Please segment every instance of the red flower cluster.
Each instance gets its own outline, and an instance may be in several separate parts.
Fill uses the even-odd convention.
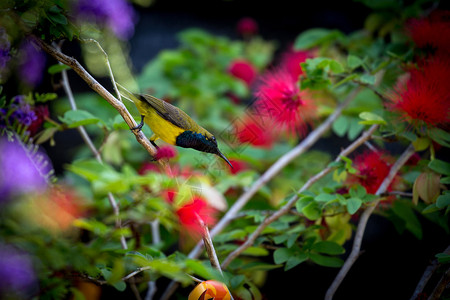
[[[360,154],[355,157],[353,161],[354,165],[358,172],[356,174],[349,176],[347,183],[351,185],[352,184],[360,184],[366,189],[367,193],[374,194],[378,189],[382,182],[389,173],[391,166],[392,157],[386,154],[380,152],[374,151],[369,150]],[[392,182],[388,189],[390,191],[399,179],[395,178]]]
[[[450,51],[450,11],[435,11],[426,18],[418,19],[411,19],[407,24],[407,30],[417,47],[427,50],[431,50],[444,53]]]
[[[266,74],[256,94],[258,100],[256,104],[259,110],[272,119],[275,125],[279,125],[282,129],[287,129],[287,133],[302,135],[307,131],[307,124],[313,120],[316,112],[316,108],[309,96],[307,92],[300,90],[297,80],[289,72],[284,69],[280,69],[274,72]]]
[[[420,63],[417,69],[409,69],[410,78],[404,83],[398,84],[390,98],[392,102],[387,105],[393,111],[399,113],[402,119],[414,125],[419,126],[424,123],[433,126],[444,125],[450,123],[450,86],[447,81],[450,76],[450,59],[441,57],[440,59],[436,57],[424,61]]]
[[[176,213],[179,219],[180,227],[181,225],[182,230],[194,237],[196,237],[202,233],[202,227],[198,218],[202,220],[205,225],[210,226],[215,224],[217,220],[216,216],[217,212],[214,208],[210,207],[205,200],[198,196],[194,196],[190,202],[184,205],[177,209]]]

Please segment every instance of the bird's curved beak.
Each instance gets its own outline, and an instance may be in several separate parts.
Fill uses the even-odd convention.
[[[222,154],[218,148],[217,149],[217,155],[219,156],[228,163],[231,167],[232,169],[233,167],[232,165],[227,158]]]

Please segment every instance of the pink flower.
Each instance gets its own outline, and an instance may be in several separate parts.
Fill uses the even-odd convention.
[[[307,92],[300,90],[297,80],[292,77],[289,72],[284,69],[280,69],[267,74],[262,78],[262,83],[256,93],[258,100],[256,104],[259,110],[272,119],[274,123],[279,125],[289,133],[303,135],[307,130],[307,125],[315,118],[316,112],[316,108],[309,96]]]
[[[165,158],[169,159],[175,157],[177,154],[177,152],[175,148],[171,146],[167,145],[168,146],[162,146],[157,149],[157,154],[156,152],[155,159],[157,160]]]
[[[393,94],[389,97],[392,102],[388,104],[388,108],[399,114],[402,119],[416,126],[420,125],[424,123],[433,126],[448,124],[450,121],[450,86],[447,81],[450,76],[450,59],[435,58],[420,63],[418,69],[412,69],[409,71],[410,77],[405,83],[397,85]]]
[[[407,22],[406,28],[417,47],[424,49],[430,48],[434,50],[447,52],[450,51],[450,11],[434,11],[429,17],[420,19],[412,19]]]
[[[281,66],[285,69],[292,75],[295,80],[298,80],[299,76],[303,74],[303,71],[300,64],[301,63],[305,62],[307,58],[311,58],[312,56],[311,52],[307,51],[299,51],[291,50],[286,52],[282,55]]]
[[[233,167],[232,169],[230,165],[229,168],[229,170],[232,175],[236,174],[245,170],[248,169],[248,166],[246,162],[241,160],[230,159],[230,163],[234,166]]]
[[[368,150],[356,156],[353,161],[354,165],[357,170],[357,174],[352,175],[348,177],[347,183],[352,184],[360,184],[366,189],[367,193],[374,194],[376,192],[383,181],[389,173],[391,167],[392,157],[388,155],[381,152]],[[393,186],[398,182],[398,178],[395,178],[387,190],[391,191]]]
[[[257,34],[259,29],[258,30],[258,25],[256,21],[252,18],[248,17],[243,17],[245,18],[240,19],[237,24],[237,32],[243,36],[249,36]]]
[[[188,203],[177,209],[176,213],[179,219],[180,227],[181,225],[182,230],[188,233],[192,236],[196,237],[202,233],[202,227],[198,218],[202,220],[205,225],[210,226],[215,224],[217,219],[216,218],[217,211],[213,208],[209,206],[205,200],[198,196],[194,196],[192,200]]]
[[[255,79],[257,74],[256,70],[252,64],[244,60],[236,60],[232,62],[231,63],[228,70],[228,71],[231,75],[237,78],[242,80],[249,86],[252,84]]]

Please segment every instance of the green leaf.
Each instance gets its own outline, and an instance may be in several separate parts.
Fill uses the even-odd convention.
[[[71,111],[67,111],[62,118],[59,119],[70,127],[68,128],[74,128],[80,126],[91,124],[94,124],[100,122],[101,120],[93,115],[89,112],[82,110],[69,110]]]
[[[56,23],[63,25],[67,25],[68,24],[68,20],[67,19],[64,15],[57,13],[51,13],[49,14],[48,15],[49,19]]]
[[[361,112],[359,115],[360,118],[364,120],[359,122],[361,124],[368,125],[372,125],[376,124],[385,125],[387,124],[385,120],[382,117],[377,115],[377,114],[370,112]]]
[[[269,253],[267,249],[259,247],[248,247],[243,253],[244,255],[253,256],[267,256]]]
[[[298,200],[297,200],[296,204],[296,208],[299,213],[302,213],[303,208],[313,201],[314,201],[314,198],[310,196],[303,196]]]
[[[429,146],[431,142],[429,138],[423,137],[422,138],[418,137],[415,141],[412,142],[412,146],[413,145],[415,150],[417,151],[421,151],[426,150]]]
[[[322,210],[319,207],[318,203],[316,202],[310,202],[309,204],[302,208],[302,212],[308,219],[313,221],[318,219],[320,218],[322,214]]]
[[[450,255],[446,253],[439,253],[434,256],[438,259],[439,264],[440,263],[449,263],[450,261]]]
[[[376,79],[374,75],[366,74],[364,74],[359,77],[359,81],[364,84],[369,85],[374,85],[376,81]]]
[[[352,70],[356,68],[357,68],[362,65],[363,61],[358,57],[354,55],[349,55],[347,58],[347,66]]]
[[[392,211],[405,222],[406,229],[408,230],[415,235],[418,239],[422,239],[422,228],[420,222],[417,217],[414,213],[413,209],[407,204],[404,203],[400,201],[396,201],[392,206]]]
[[[442,146],[449,147],[450,149],[450,133],[444,130],[437,128],[430,128],[432,129],[428,129],[428,134],[430,137],[432,139]]]
[[[326,43],[333,42],[344,35],[338,30],[332,30],[320,28],[314,28],[302,32],[296,39],[294,43],[294,48],[298,50],[302,50],[309,49],[316,46]]]
[[[440,209],[447,207],[449,204],[450,206],[450,193],[448,193],[439,196],[436,201],[436,207]]]
[[[336,199],[336,195],[332,194],[322,193],[318,195],[314,198],[315,201],[322,202],[328,202],[333,200]]]
[[[308,259],[308,255],[305,253],[300,253],[290,257],[289,258],[286,262],[284,271],[287,271],[293,268]]]
[[[443,174],[447,176],[450,176],[450,163],[446,162],[443,161],[438,159],[433,159],[428,165],[429,168],[436,172],[440,174]]]
[[[360,198],[356,198],[352,197],[347,200],[347,209],[348,213],[353,214],[358,211],[362,204],[362,200]]]
[[[309,253],[309,258],[315,263],[322,266],[331,267],[340,267],[342,266],[344,262],[342,259],[335,257],[326,256],[315,253]]]
[[[275,264],[281,264],[285,262],[294,254],[293,251],[287,248],[278,248],[280,249],[275,250],[273,254]]]
[[[48,73],[53,75],[54,74],[58,73],[64,70],[67,70],[72,69],[68,66],[63,64],[54,64],[48,68]]]
[[[317,252],[326,254],[335,255],[344,254],[345,250],[342,246],[334,242],[330,241],[320,241],[312,245],[311,251],[312,250],[313,250]]]
[[[339,118],[338,117],[334,123],[333,121],[332,128],[334,133],[340,137],[343,137],[347,132],[349,128],[350,124],[348,117],[344,116],[341,115]]]

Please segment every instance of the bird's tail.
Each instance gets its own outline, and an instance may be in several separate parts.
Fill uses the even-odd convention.
[[[130,101],[134,103],[134,102],[138,101],[138,99],[137,95],[133,93],[128,90],[123,86],[120,84],[116,82],[117,85],[119,89],[120,94],[125,98]]]

